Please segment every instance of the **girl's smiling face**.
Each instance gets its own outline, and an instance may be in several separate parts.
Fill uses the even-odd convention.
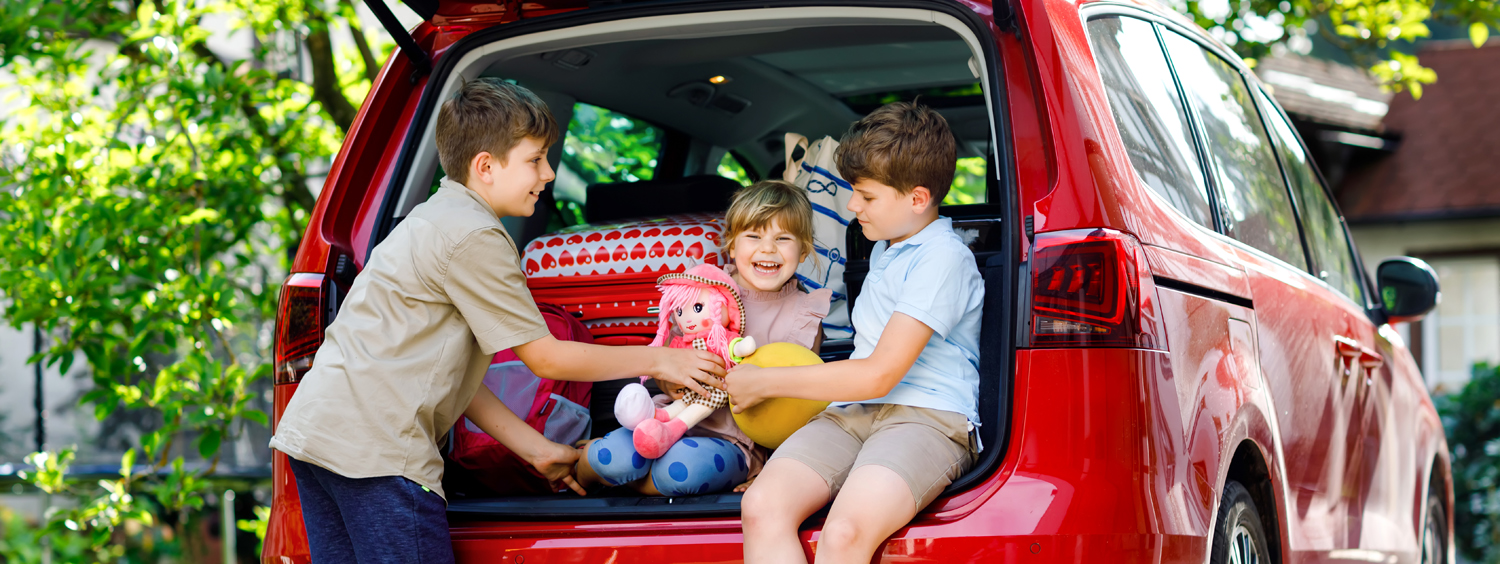
[[[733,276],[738,284],[766,292],[779,292],[795,273],[799,263],[807,257],[801,251],[801,245],[793,234],[782,229],[774,217],[769,225],[757,230],[746,230],[738,234],[734,240],[730,256],[737,268]]]

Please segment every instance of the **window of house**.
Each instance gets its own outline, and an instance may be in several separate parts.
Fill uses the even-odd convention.
[[[642,181],[652,179],[664,136],[662,129],[622,113],[584,103],[576,103],[567,129],[561,161],[554,184],[554,195],[563,223],[567,225],[583,223],[588,186],[592,184]]]
[[[1430,389],[1441,391],[1456,391],[1469,381],[1473,364],[1481,362],[1500,363],[1500,294],[1495,291],[1500,285],[1500,261],[1493,256],[1476,256],[1432,260],[1429,264],[1437,273],[1443,296],[1441,303],[1421,321],[1422,355],[1422,372]]]
[[[1088,22],[1089,38],[1120,134],[1134,169],[1146,185],[1189,218],[1204,226],[1213,227],[1208,191],[1193,142],[1183,103],[1151,23],[1131,18],[1107,17]]]
[[[1276,111],[1264,94],[1258,91],[1257,95],[1278,141],[1278,148],[1292,192],[1296,200],[1311,259],[1310,272],[1359,304],[1365,303],[1357,265],[1338,213],[1329,200],[1322,184],[1292,128],[1283,115]]]

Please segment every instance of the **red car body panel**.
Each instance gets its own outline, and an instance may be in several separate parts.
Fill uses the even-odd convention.
[[[1018,31],[995,29],[989,2],[964,0],[963,4],[990,21],[1003,67],[1006,115],[1021,216],[1031,215],[1035,232],[1101,227],[1130,233],[1142,243],[1153,276],[1192,284],[1227,297],[1219,301],[1159,286],[1153,303],[1166,324],[1166,351],[1109,348],[1019,349],[1012,374],[1008,435],[999,469],[973,488],[938,500],[885,544],[876,560],[884,562],[1010,560],[1034,562],[1204,562],[1209,555],[1220,494],[1238,453],[1257,459],[1268,480],[1275,526],[1269,528],[1284,563],[1388,555],[1415,561],[1429,476],[1441,476],[1445,507],[1453,503],[1442,428],[1412,358],[1390,326],[1375,327],[1365,309],[1279,262],[1191,224],[1155,201],[1133,171],[1096,69],[1080,11],[1089,5],[1057,0],[1018,0],[1011,5]],[[428,76],[410,81],[413,65],[398,52],[382,70],[335,160],[292,269],[331,275],[338,254],[363,266],[382,202]],[[456,523],[452,532],[457,558],[465,562],[739,561],[742,555],[740,521],[732,518],[601,521]],[[416,41],[435,58],[473,31],[522,18],[581,9],[585,2],[556,0],[540,3],[443,1],[438,14],[412,32]],[[283,454],[275,453],[272,515],[263,562],[306,562],[308,553],[293,481]],[[279,416],[297,385],[275,387],[275,413]],[[816,526],[801,533],[810,555],[820,535]],[[1142,0],[1134,4],[1159,15],[1169,10]],[[1016,220],[1022,251],[1031,245]]]

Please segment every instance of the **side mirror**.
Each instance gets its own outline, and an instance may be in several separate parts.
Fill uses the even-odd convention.
[[[1386,314],[1388,323],[1410,322],[1420,320],[1440,302],[1441,296],[1437,274],[1423,260],[1407,257],[1396,257],[1385,260],[1379,265],[1376,276],[1381,306]]]

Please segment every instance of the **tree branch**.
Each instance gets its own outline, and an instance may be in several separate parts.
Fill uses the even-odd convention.
[[[280,137],[271,132],[270,125],[251,102],[247,94],[241,93],[239,100],[241,112],[246,118],[252,129],[271,151],[282,176],[282,186],[281,195],[283,204],[288,210],[303,209],[310,217],[316,206],[316,200],[306,185],[306,178],[290,153],[282,144]],[[201,42],[193,45],[193,51],[200,57],[228,71],[229,67]],[[289,212],[290,231],[300,237],[301,229]]]
[[[349,27],[354,41],[359,51],[364,63],[366,78],[373,83],[376,79],[381,67],[376,59],[358,20],[358,12],[351,0],[345,0],[346,12],[345,22]]]
[[[346,133],[352,124],[357,113],[357,109],[342,92],[333,55],[329,27],[326,15],[309,9],[308,24],[310,30],[305,40],[313,69],[312,84],[315,98],[321,103],[335,123]]]

